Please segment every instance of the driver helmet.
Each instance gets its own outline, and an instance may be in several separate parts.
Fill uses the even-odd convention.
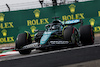
[[[55,24],[53,27],[52,25],[52,30],[55,30],[56,28]]]

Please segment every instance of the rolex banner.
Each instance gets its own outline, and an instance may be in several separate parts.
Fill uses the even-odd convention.
[[[45,25],[50,23],[48,22],[51,22],[52,18],[53,17],[55,16],[54,12],[54,8],[44,8],[42,9],[33,9],[29,10],[17,11],[8,12],[0,13],[0,32],[1,30],[0,35],[0,43],[6,43],[15,42],[16,38],[19,33],[24,33],[22,32],[26,31],[30,32],[33,37],[35,33],[34,30],[39,29],[40,30],[44,30],[45,29]]]
[[[38,29],[41,30],[45,30],[45,25],[51,23],[53,19],[51,18],[57,16],[61,17],[59,19],[62,21],[67,20],[65,21],[69,20],[78,19],[83,19],[84,23],[84,25],[90,24],[94,27],[94,31],[95,33],[99,33],[100,31],[100,23],[99,25],[100,19],[100,8],[97,6],[100,6],[100,4],[96,1],[92,1],[88,2],[84,2],[72,4],[58,6],[45,8],[32,9],[28,10],[15,11],[7,12],[0,13],[0,43],[8,43],[15,42],[16,38],[19,33],[23,33],[25,31],[29,31],[33,37],[35,33],[34,30]],[[80,26],[76,25],[74,25],[78,28]]]

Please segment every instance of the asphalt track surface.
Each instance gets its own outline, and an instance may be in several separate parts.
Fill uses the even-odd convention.
[[[90,45],[81,47],[70,48],[59,50],[52,51],[40,53],[42,52],[39,53],[37,52],[33,52],[29,55],[21,55],[19,54],[11,56],[5,57],[1,57],[0,59],[2,59],[2,61],[0,61],[0,67],[100,67],[100,43],[99,45],[100,41],[99,43],[100,38],[98,37],[96,37],[95,42],[95,44],[94,45]]]

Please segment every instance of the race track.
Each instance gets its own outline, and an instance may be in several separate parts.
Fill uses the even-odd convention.
[[[0,67],[9,67],[7,66],[12,67],[95,67],[93,66],[98,67],[100,66],[100,43],[99,45],[100,41],[99,43],[100,38],[98,37],[95,38],[95,43],[94,45],[90,45],[81,47],[70,48],[59,50],[52,51],[46,52],[41,53],[40,51],[33,52],[29,55],[22,55],[18,54],[9,56],[3,57],[0,58]]]

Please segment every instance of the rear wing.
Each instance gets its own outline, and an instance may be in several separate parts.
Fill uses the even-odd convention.
[[[80,19],[75,19],[75,20],[63,21],[62,22],[63,25],[74,25],[80,23],[82,24],[80,25],[83,25],[83,21]]]

